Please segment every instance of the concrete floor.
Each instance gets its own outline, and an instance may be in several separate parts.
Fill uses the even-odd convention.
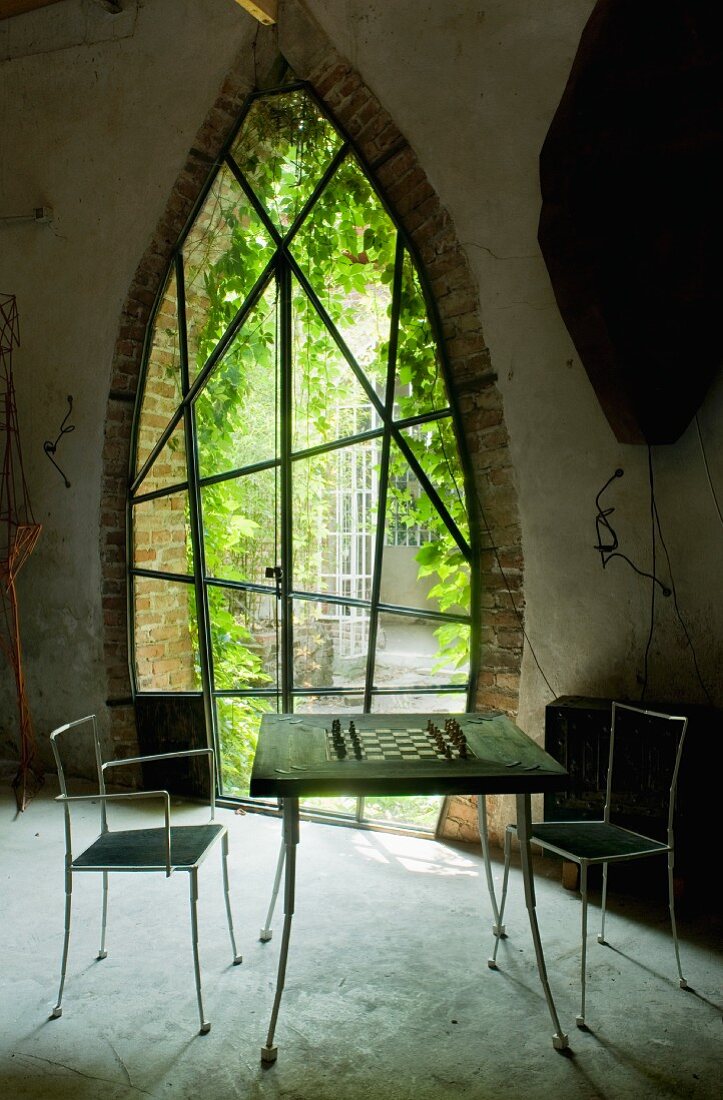
[[[278,820],[219,811],[230,830],[232,895],[242,966],[232,967],[222,897],[219,848],[201,868],[200,928],[206,1009],[213,1029],[200,1037],[192,973],[186,876],[118,875],[111,877],[107,959],[97,963],[101,876],[76,876],[74,924],[62,1019],[47,1020],[57,991],[63,920],[63,815],[47,788],[19,818],[7,787],[0,798],[2,971],[0,1005],[0,1094],[5,1100],[161,1097],[198,1100],[420,1100],[533,1098],[712,1098],[721,1096],[720,925],[709,916],[681,919],[683,964],[693,992],[678,989],[665,903],[642,905],[628,896],[613,901],[607,933],[613,947],[600,947],[591,934],[587,1033],[574,1028],[579,992],[579,898],[559,885],[559,866],[546,859],[538,864],[538,912],[554,994],[572,1049],[561,1055],[551,1045],[551,1025],[537,976],[518,874],[514,872],[500,972],[488,970],[491,913],[477,850],[458,845],[302,823],[297,904],[287,985],[277,1034],[279,1061],[263,1069],[258,1058],[271,1006],[280,927],[270,944],[259,943],[279,837]],[[87,805],[79,812],[78,846],[93,836],[98,807]],[[177,807],[184,821],[198,814],[198,808]]]

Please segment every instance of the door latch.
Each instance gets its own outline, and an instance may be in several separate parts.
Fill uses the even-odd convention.
[[[275,580],[276,592],[277,599],[281,599],[281,590],[282,568],[279,566],[270,566],[265,568],[265,578]]]

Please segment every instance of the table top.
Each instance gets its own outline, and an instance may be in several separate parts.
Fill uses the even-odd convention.
[[[465,714],[345,714],[263,715],[250,784],[251,797],[290,797],[428,794],[527,793],[564,789],[567,781],[567,771],[507,717],[497,711]],[[470,753],[468,759],[355,759],[353,755],[338,760],[329,750],[329,732],[336,717],[347,731],[351,719],[360,733],[382,729],[403,731],[415,726],[426,730],[428,719],[443,727],[446,717],[455,718],[464,733]]]

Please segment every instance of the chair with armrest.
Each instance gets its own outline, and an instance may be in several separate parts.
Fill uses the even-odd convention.
[[[680,988],[687,989],[688,985],[682,973],[674,908],[674,818],[678,775],[688,721],[685,717],[658,712],[613,701],[604,810],[602,820],[554,821],[532,824],[530,836],[531,842],[580,866],[580,890],[582,903],[581,1008],[576,1020],[578,1027],[585,1027],[588,882],[588,867],[602,863],[601,931],[597,938],[599,943],[605,944],[605,921],[609,864],[667,854],[669,909]],[[667,825],[665,842],[612,822],[611,818],[616,809],[626,808],[630,817],[630,795],[620,795],[616,777],[620,772],[624,786],[630,758],[649,753],[657,787],[667,798]],[[506,935],[502,924],[507,894],[512,836],[517,830],[517,825],[508,825],[505,832],[503,881],[499,912],[495,912],[495,940],[493,954],[487,964],[496,970],[499,941]],[[630,732],[625,734],[626,741],[620,733],[621,714],[643,717],[647,727],[654,728],[657,735],[669,734],[667,751],[655,752],[649,743],[643,744],[634,729],[632,744]],[[623,723],[631,724],[626,716]]]
[[[102,759],[96,716],[90,715],[59,727],[51,733],[50,739],[57,767],[60,791],[56,800],[63,803],[65,820],[65,930],[58,998],[51,1017],[60,1017],[69,945],[73,875],[77,872],[100,872],[104,875],[100,947],[97,958],[104,959],[107,955],[105,946],[109,872],[162,872],[169,878],[174,871],[189,872],[192,943],[197,999],[202,1035],[210,1030],[203,1006],[198,945],[198,868],[212,846],[221,840],[223,877],[226,911],[234,964],[242,963],[242,957],[237,953],[230,904],[227,862],[228,840],[226,827],[215,822],[215,758],[213,749],[208,748],[106,761]],[[208,756],[210,779],[210,819],[209,823],[172,826],[169,791],[163,790],[106,793],[105,772],[112,768],[162,760],[197,756]],[[88,726],[92,729],[99,790],[97,794],[68,796],[59,742],[66,736]],[[135,802],[149,800],[162,803],[164,824],[155,828],[109,829],[107,807],[108,802]],[[100,835],[77,856],[72,853],[71,804],[100,801]]]

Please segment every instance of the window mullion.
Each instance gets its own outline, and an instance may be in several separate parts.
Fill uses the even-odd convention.
[[[205,558],[203,542],[201,498],[198,477],[198,456],[194,406],[188,403],[189,377],[185,290],[183,256],[180,250],[175,257],[178,309],[179,341],[183,403],[183,412],[189,508],[189,519],[193,556],[194,580],[200,668],[207,738],[215,746],[215,727],[212,697],[213,672],[208,603],[203,579],[205,575]]]
[[[291,274],[282,253],[278,252],[277,259],[278,299],[279,303],[277,337],[279,352],[280,390],[280,429],[281,549],[281,606],[282,610],[281,629],[281,681],[282,711],[289,712],[292,708],[293,668],[293,642],[292,599],[290,595],[293,583],[292,571],[293,555],[292,543],[293,529],[292,472],[291,466],[293,382],[292,377],[292,321]]]
[[[394,403],[399,322],[401,303],[402,274],[404,253],[401,239],[398,233],[396,243],[386,381],[384,431],[380,466],[373,577],[372,584],[364,704],[364,712],[369,713],[371,709],[371,700],[374,681],[382,568],[386,526],[386,509],[391,439],[391,424]]]

